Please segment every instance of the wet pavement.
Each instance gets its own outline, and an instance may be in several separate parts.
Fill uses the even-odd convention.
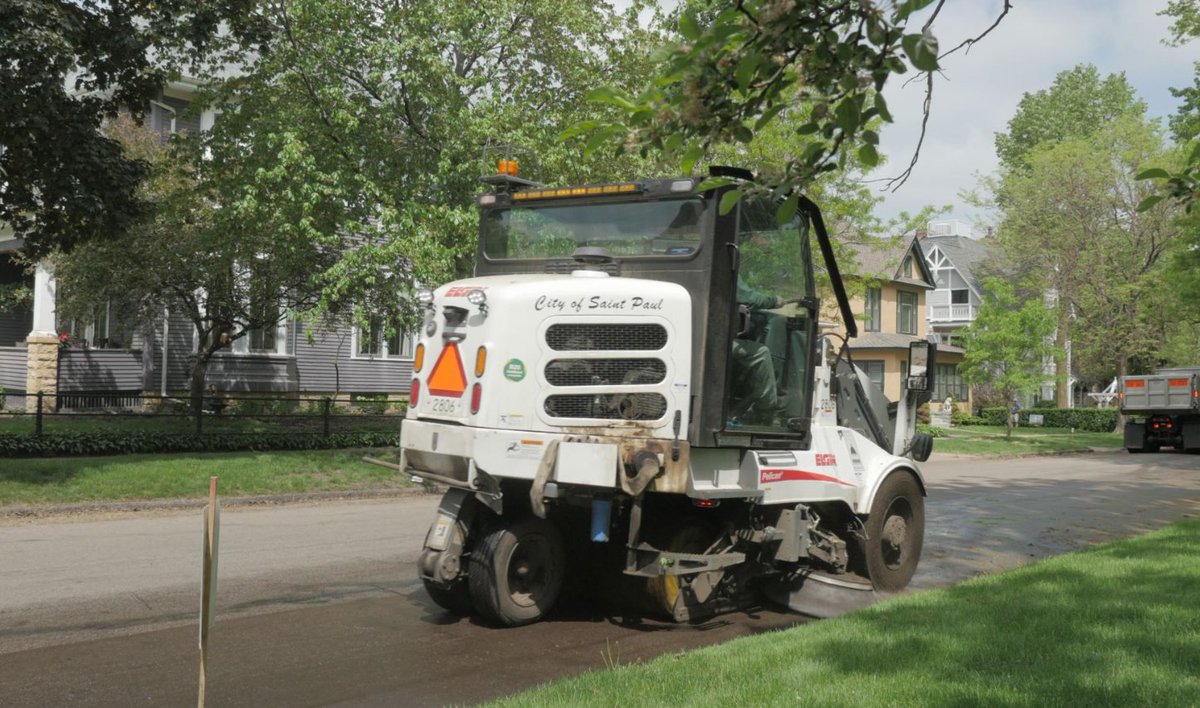
[[[236,595],[237,602],[226,602],[213,634],[208,685],[209,704],[226,706],[377,705],[432,705],[472,703],[512,693],[555,678],[795,625],[808,620],[770,608],[728,614],[699,625],[676,625],[611,614],[579,605],[560,608],[550,620],[526,627],[500,630],[448,615],[432,606],[412,574],[378,558],[377,544],[389,540],[377,531],[363,532],[359,551],[323,550],[310,539],[289,545],[287,531],[274,531],[275,559],[260,557],[263,573],[247,568],[222,580],[222,593]],[[1200,512],[1200,456],[1175,454],[1130,456],[1122,453],[999,460],[936,457],[924,467],[929,492],[925,554],[912,590],[936,587],[1115,538],[1133,535]],[[136,593],[151,610],[138,610],[133,602],[106,606],[81,589],[77,598],[57,601],[57,610],[0,603],[0,680],[6,705],[183,705],[195,700],[198,659],[192,590],[152,588]],[[422,521],[413,520],[385,555],[414,558]],[[338,519],[387,517],[388,505],[373,501],[378,508],[330,505]],[[37,648],[16,648],[14,632],[43,637]],[[433,501],[398,501],[396,509],[425,513]],[[284,557],[293,551],[308,560],[302,573]],[[9,546],[9,529],[0,529],[0,553]],[[153,536],[151,518],[141,532]],[[264,528],[263,516],[247,527]]]

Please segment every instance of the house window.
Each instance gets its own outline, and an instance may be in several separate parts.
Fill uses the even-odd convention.
[[[867,376],[870,381],[881,391],[883,391],[884,383],[884,361],[860,361],[855,363]]]
[[[406,332],[397,319],[385,325],[385,320],[373,317],[368,326],[355,328],[355,345],[353,350],[357,358],[412,358],[415,338],[410,332]]]
[[[868,287],[866,292],[865,331],[871,331],[876,332],[880,331],[881,317],[881,288]]]
[[[285,339],[280,335],[278,322],[283,318],[278,300],[261,293],[252,294],[250,307],[253,321],[271,323],[265,327],[249,330],[246,336],[248,351],[258,353],[276,353],[279,349],[279,344]]]
[[[898,291],[897,318],[897,331],[904,334],[917,335],[917,294],[912,292]]]
[[[951,304],[969,304],[969,290],[965,289],[955,289],[951,291]]]
[[[964,401],[968,399],[967,387],[960,374],[957,364],[937,364],[934,398],[935,401],[944,401],[946,397],[951,397],[956,401]]]
[[[66,322],[66,329],[71,335],[75,345],[84,348],[101,348],[118,349],[129,348],[133,329],[119,318],[108,302],[96,308],[89,319]]]
[[[903,277],[913,278],[913,261],[911,255],[904,257],[901,266],[901,273]]]

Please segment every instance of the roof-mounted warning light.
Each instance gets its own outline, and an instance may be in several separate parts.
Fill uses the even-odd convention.
[[[513,193],[523,189],[542,186],[541,182],[518,177],[521,162],[534,165],[533,174],[538,173],[536,154],[514,145],[489,142],[483,146],[484,172],[480,180],[489,185],[497,193]],[[483,206],[495,203],[494,200],[489,202],[480,201]],[[517,159],[516,154],[521,154],[522,160]]]

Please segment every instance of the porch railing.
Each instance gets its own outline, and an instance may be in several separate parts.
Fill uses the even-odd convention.
[[[933,305],[929,307],[929,311],[930,320],[936,322],[948,322],[973,321],[977,314],[977,307],[969,304],[953,304],[951,305]]]

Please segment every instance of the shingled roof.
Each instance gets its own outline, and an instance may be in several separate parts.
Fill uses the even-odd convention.
[[[990,256],[990,249],[987,243],[979,240],[957,235],[950,236],[931,236],[922,240],[924,250],[927,254],[936,246],[951,263],[963,278],[967,280],[977,292],[981,290],[981,285],[978,268]]]
[[[890,241],[880,240],[849,244],[858,265],[857,274],[864,277],[871,277],[890,282],[895,282],[927,289],[934,289],[934,279],[928,268],[921,244],[914,236],[904,238],[898,246],[893,246]],[[900,268],[906,255],[913,256],[914,278],[902,275]]]

